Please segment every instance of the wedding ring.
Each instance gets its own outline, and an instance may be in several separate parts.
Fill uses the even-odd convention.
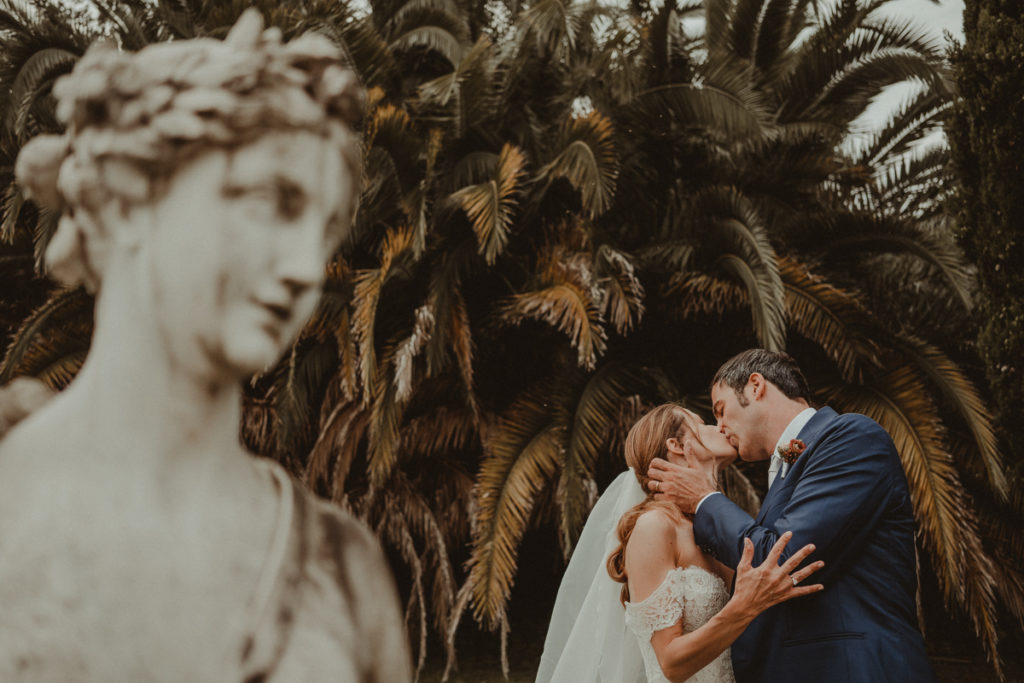
[[[796,577],[794,576],[790,576],[791,579],[793,587],[797,587],[798,585],[798,581]]]

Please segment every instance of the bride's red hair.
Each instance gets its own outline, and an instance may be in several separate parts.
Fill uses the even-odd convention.
[[[614,580],[623,584],[619,600],[624,603],[629,599],[628,580],[625,562],[625,551],[638,518],[649,510],[661,510],[677,522],[682,521],[682,513],[674,504],[654,499],[647,486],[650,479],[647,474],[651,461],[655,458],[667,459],[667,440],[674,437],[682,441],[685,437],[699,438],[695,429],[696,418],[687,410],[676,404],[663,404],[648,412],[635,423],[628,433],[625,444],[625,460],[633,470],[642,488],[647,494],[646,499],[626,512],[617,525],[618,546],[609,556],[606,563],[608,573]]]

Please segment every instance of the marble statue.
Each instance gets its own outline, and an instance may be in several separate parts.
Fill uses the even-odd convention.
[[[240,682],[409,681],[409,655],[392,577],[375,537],[356,520],[305,492],[275,463],[249,455],[239,442],[240,379],[274,364],[316,306],[327,261],[351,227],[360,177],[360,146],[351,126],[362,110],[362,90],[330,41],[310,34],[286,43],[250,9],[223,40],[203,39],[156,44],[130,54],[105,45],[95,45],[53,89],[65,135],[39,137],[26,145],[17,162],[16,177],[29,198],[63,215],[45,258],[53,275],[67,284],[83,283],[97,295],[94,337],[89,355],[72,385],[8,431],[0,446],[0,680],[63,682]]]

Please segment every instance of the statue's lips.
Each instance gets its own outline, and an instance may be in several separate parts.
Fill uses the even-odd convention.
[[[277,321],[283,323],[287,322],[291,316],[291,307],[286,305],[259,301],[258,305],[270,313],[273,318]]]

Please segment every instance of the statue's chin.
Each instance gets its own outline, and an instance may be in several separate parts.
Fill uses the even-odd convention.
[[[229,336],[219,344],[206,344],[202,345],[208,372],[215,377],[219,377],[226,382],[232,382],[255,373],[267,370],[278,360],[286,344],[261,330]]]

